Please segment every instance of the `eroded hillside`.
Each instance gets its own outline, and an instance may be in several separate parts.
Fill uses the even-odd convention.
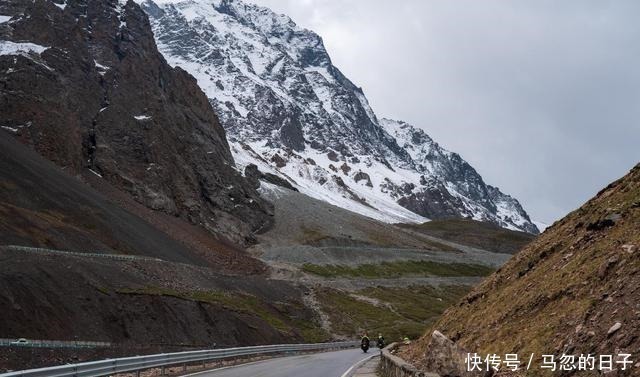
[[[535,354],[538,360],[542,354],[577,354],[614,355],[627,352],[638,358],[640,318],[640,230],[640,165],[636,165],[628,175],[609,185],[580,208],[554,224],[454,307],[448,310],[432,328],[442,332],[464,350],[486,354],[500,353]],[[424,369],[434,369],[434,355],[426,352],[431,336],[430,331],[423,339],[408,350],[407,356]]]

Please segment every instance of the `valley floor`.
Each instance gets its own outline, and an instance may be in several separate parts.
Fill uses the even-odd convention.
[[[372,334],[383,333],[391,342],[405,337],[416,338],[449,306],[456,302],[473,287],[512,256],[504,252],[495,252],[445,239],[423,232],[420,227],[402,227],[382,223],[311,198],[305,195],[264,183],[261,193],[275,204],[275,224],[273,229],[259,236],[259,243],[249,251],[270,267],[271,278],[305,286],[309,290],[304,301],[317,312],[324,330],[338,338],[359,337],[364,330]],[[485,232],[493,238],[507,234],[526,243],[530,237],[512,232],[481,229],[482,225],[476,225],[476,232]],[[513,251],[513,244],[501,244],[501,251]],[[473,227],[473,223],[465,226],[470,232]]]

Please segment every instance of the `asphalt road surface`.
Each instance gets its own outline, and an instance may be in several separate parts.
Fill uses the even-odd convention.
[[[367,354],[363,353],[360,349],[351,349],[347,350],[303,355],[287,357],[283,357],[242,365],[215,370],[208,372],[197,373],[193,377],[298,377],[302,376],[307,377],[342,377],[354,365],[370,356],[378,354],[378,348],[371,348]]]

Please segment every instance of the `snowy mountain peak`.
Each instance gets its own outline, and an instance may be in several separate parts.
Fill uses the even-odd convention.
[[[254,163],[262,172],[272,174],[288,181],[302,192],[345,208],[388,222],[421,222],[430,218],[467,217],[495,223],[501,226],[536,233],[537,229],[516,200],[483,182],[479,174],[457,154],[444,150],[422,130],[403,122],[377,118],[362,90],[354,84],[333,65],[320,36],[311,31],[298,27],[289,17],[277,14],[266,8],[234,0],[144,0],[140,3],[150,18],[158,47],[170,64],[184,69],[193,75],[209,98],[224,125],[239,169]]]

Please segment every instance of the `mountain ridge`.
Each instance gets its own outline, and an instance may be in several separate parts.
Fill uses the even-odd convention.
[[[267,8],[234,0],[206,1],[182,0],[136,0],[148,14],[159,49],[172,66],[180,66],[194,76],[216,110],[227,133],[235,160],[240,170],[251,164],[288,180],[303,193],[386,222],[423,222],[430,218],[466,217],[494,223],[503,227],[537,233],[537,229],[517,200],[486,184],[473,168],[457,154],[444,150],[420,129],[401,122],[378,118],[369,104],[364,92],[334,66],[320,36],[311,31],[298,27],[288,16],[276,14]],[[387,129],[391,121],[408,128],[409,139],[400,140]],[[423,155],[413,156],[411,151],[424,147],[430,150]]]

